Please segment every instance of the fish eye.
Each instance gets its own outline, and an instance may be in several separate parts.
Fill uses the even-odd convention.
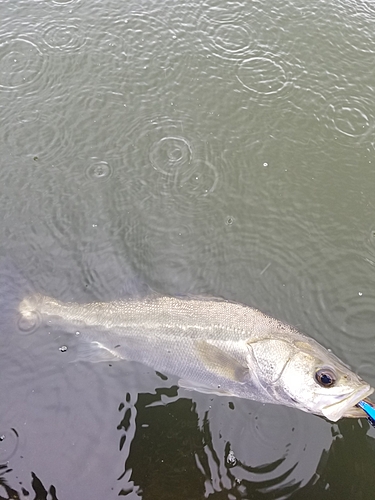
[[[318,370],[315,374],[315,378],[318,383],[323,387],[331,387],[335,384],[336,380],[336,378],[335,374],[332,369],[327,368],[323,368]]]

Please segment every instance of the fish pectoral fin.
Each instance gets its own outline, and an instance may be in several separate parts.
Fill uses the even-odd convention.
[[[198,383],[183,379],[180,379],[178,383],[179,387],[183,388],[188,390],[195,391],[206,394],[213,394],[223,396],[230,396],[233,395],[226,391],[221,389],[218,387],[209,387],[202,385]]]
[[[116,351],[107,348],[99,342],[95,341],[94,342],[82,343],[77,346],[75,350],[75,357],[74,361],[102,362],[105,361],[114,361],[124,359],[116,353]]]
[[[236,382],[243,383],[245,382],[249,375],[249,370],[247,365],[245,366],[229,354],[225,352],[221,349],[205,341],[201,340],[196,342],[197,355],[200,360],[210,372],[214,373],[219,376]]]

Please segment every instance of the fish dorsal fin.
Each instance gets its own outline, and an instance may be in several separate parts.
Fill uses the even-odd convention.
[[[248,346],[251,348],[256,365],[256,370],[261,373],[262,379],[267,383],[272,384],[278,380],[284,368],[289,360],[295,352],[294,345],[285,340],[269,338],[253,342],[248,342]]]
[[[203,340],[196,341],[196,348],[198,357],[209,371],[221,377],[240,383],[244,383],[249,374],[249,369],[233,357],[218,347]]]

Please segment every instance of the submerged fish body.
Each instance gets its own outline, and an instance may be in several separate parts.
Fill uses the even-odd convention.
[[[146,299],[84,304],[64,303],[40,294],[34,294],[25,298],[19,306],[22,322],[32,324],[37,319],[52,325],[57,325],[68,331],[80,331],[80,341],[86,343],[83,358],[94,361],[122,359],[140,362],[163,373],[180,377],[180,386],[203,392],[240,397],[267,403],[283,404],[326,417],[333,422],[343,417],[364,417],[365,413],[355,405],[371,394],[374,389],[355,374],[335,356],[315,341],[295,329],[248,306],[215,299],[184,299],[162,296],[152,296]]]

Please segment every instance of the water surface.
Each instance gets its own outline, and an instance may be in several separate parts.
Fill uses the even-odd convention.
[[[133,363],[93,364],[69,362],[74,339],[59,332],[51,335],[45,327],[27,335],[15,325],[13,313],[24,288],[30,287],[63,300],[110,300],[127,295],[145,284],[160,292],[171,294],[209,294],[246,303],[293,324],[332,350],[374,386],[375,217],[374,190],[375,103],[373,97],[375,39],[373,35],[375,9],[371,1],[300,1],[278,2],[206,0],[201,2],[46,0],[2,1],[0,8],[0,169],[1,256],[15,266],[0,269],[1,346],[0,491],[1,498],[70,499],[158,498],[366,499],[374,497],[375,431],[364,421],[348,420],[333,424],[295,410],[252,402],[197,394],[178,389],[177,380]]]

